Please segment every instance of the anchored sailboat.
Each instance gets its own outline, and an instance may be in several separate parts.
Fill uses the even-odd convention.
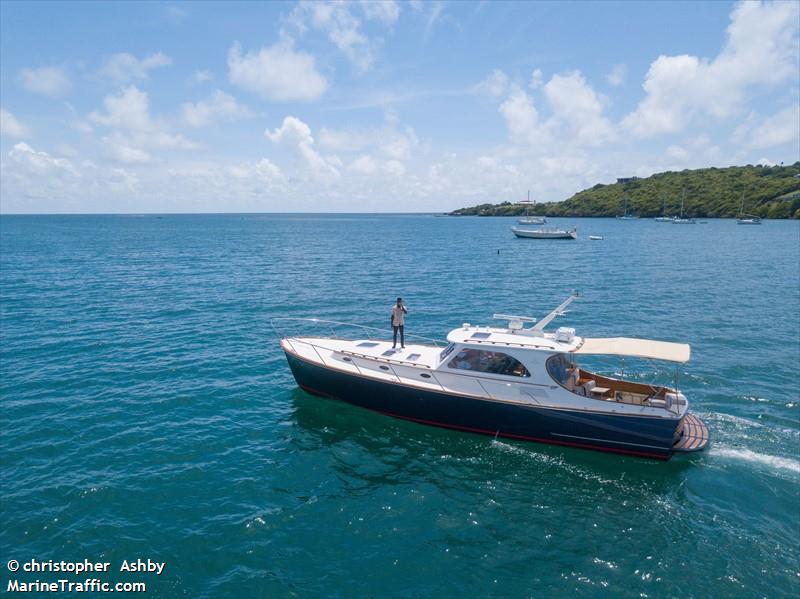
[[[749,215],[744,213],[744,189],[742,193],[741,203],[739,215],[737,219],[737,224],[742,225],[761,225],[761,218],[757,216],[753,215]]]
[[[534,224],[538,225],[545,224],[547,221],[546,217],[540,216],[530,216],[529,212],[529,208],[531,204],[530,195],[530,190],[528,190],[527,200],[523,203],[526,203],[526,212],[525,217],[518,219],[518,224],[525,224],[530,225]],[[535,201],[533,203],[535,206]]]
[[[640,216],[628,214],[627,207],[628,203],[628,199],[627,194],[625,195],[623,215],[615,217],[619,220],[638,220]]]
[[[662,193],[662,215],[655,218],[655,222],[672,222],[677,217],[673,216],[666,216],[666,194]]]
[[[682,195],[680,217],[672,220],[672,224],[696,224],[696,220],[693,218],[683,218],[684,205],[686,192],[684,187]]]

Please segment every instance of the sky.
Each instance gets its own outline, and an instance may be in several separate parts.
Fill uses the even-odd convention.
[[[523,200],[558,201],[595,184],[664,171],[713,166],[792,163],[800,159],[800,1],[773,2],[364,2],[0,2],[0,213],[289,212],[441,212],[479,203]]]

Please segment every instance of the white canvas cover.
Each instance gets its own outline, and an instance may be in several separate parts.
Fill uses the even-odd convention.
[[[631,338],[618,337],[614,338],[584,338],[582,343],[572,352],[576,354],[607,355],[614,355],[635,357],[680,362],[687,362],[690,358],[690,346],[686,344]]]

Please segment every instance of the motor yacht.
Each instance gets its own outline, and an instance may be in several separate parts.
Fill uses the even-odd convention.
[[[382,339],[386,332],[356,325],[316,319],[276,319],[272,325],[311,325],[331,331],[320,334],[282,334],[280,344],[299,387],[315,396],[336,399],[403,420],[474,433],[666,460],[678,453],[701,451],[709,441],[708,429],[689,409],[689,402],[678,387],[677,369],[673,386],[654,385],[599,374],[579,366],[579,360],[593,356],[633,357],[683,364],[690,359],[690,347],[686,344],[630,338],[591,338],[578,336],[573,328],[561,327],[554,331],[545,330],[552,320],[563,313],[576,296],[572,296],[542,320],[514,315],[495,314],[493,318],[505,322],[504,326],[476,326],[466,323],[448,333],[446,346],[430,340],[408,342],[405,348],[393,348],[391,341]],[[356,331],[349,336],[333,332],[342,325]]]

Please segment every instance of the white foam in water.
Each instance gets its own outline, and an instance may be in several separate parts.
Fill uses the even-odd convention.
[[[789,458],[781,457],[758,453],[745,449],[712,448],[712,454],[746,461],[760,463],[778,469],[785,469],[796,473],[800,473],[800,461]]]

